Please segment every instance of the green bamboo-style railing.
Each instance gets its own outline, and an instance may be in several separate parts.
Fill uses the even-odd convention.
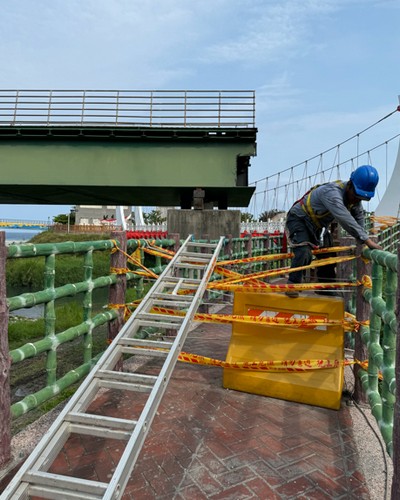
[[[117,274],[111,274],[93,279],[93,251],[111,251],[116,243],[112,240],[30,245],[13,245],[8,248],[8,259],[41,256],[45,258],[44,290],[8,298],[9,312],[39,304],[45,304],[45,326],[44,337],[36,342],[24,345],[9,352],[12,362],[16,364],[45,352],[47,377],[46,386],[11,406],[11,412],[14,419],[36,407],[83,378],[88,373],[98,357],[92,354],[92,341],[96,328],[116,320],[119,312],[113,308],[92,316],[92,292],[97,288],[109,287],[117,283]],[[370,306],[370,326],[361,326],[361,339],[368,348],[369,364],[368,371],[360,370],[362,384],[389,451],[392,455],[393,411],[395,388],[394,355],[397,324],[395,314],[398,277],[398,265],[397,256],[391,252],[398,246],[400,224],[396,225],[379,233],[379,242],[391,251],[363,250],[363,256],[372,261],[372,290],[364,289],[363,296]],[[258,237],[227,238],[221,259],[236,259],[269,253],[282,253],[283,235]],[[84,293],[83,308],[83,322],[59,333],[55,333],[55,302],[60,298],[80,294]],[[54,287],[57,254],[84,254],[83,278],[81,282]],[[83,363],[57,379],[57,347],[76,338],[82,338],[83,348]],[[126,273],[127,281],[135,280],[136,289],[139,294],[143,293],[143,279],[132,273]],[[258,270],[263,266],[280,267],[289,264],[286,260],[264,264],[257,263],[253,269]],[[130,252],[147,244],[145,240],[129,240],[128,247]],[[170,247],[176,243],[177,239],[155,241],[157,246]],[[165,265],[160,257],[156,257],[154,272],[159,274]],[[207,296],[211,301],[218,295],[212,292]]]
[[[30,244],[12,245],[8,247],[7,259],[43,256],[45,260],[44,279],[44,289],[36,292],[26,293],[6,299],[10,312],[44,303],[44,319],[45,325],[44,338],[32,343],[28,343],[10,351],[10,357],[13,365],[44,353],[46,357],[45,367],[47,376],[45,387],[15,403],[10,407],[13,420],[50,399],[85,377],[99,357],[92,354],[93,336],[96,328],[116,320],[118,313],[114,308],[92,316],[92,294],[95,289],[109,287],[117,283],[117,274],[111,274],[93,279],[93,251],[111,251],[119,241],[110,240],[85,242],[68,242],[52,244]],[[55,332],[56,313],[55,304],[59,298],[72,297],[83,293],[83,322],[59,333]],[[83,281],[55,287],[56,256],[67,254],[84,254]],[[57,380],[57,348],[61,345],[82,337],[83,353],[83,363],[61,377]],[[225,248],[231,249],[223,258],[230,258],[233,252],[239,259],[251,255],[252,241],[250,236],[248,239],[234,238],[226,241]],[[144,279],[132,272],[128,272],[125,279],[135,282],[136,291],[139,297],[144,293]],[[128,240],[128,249],[130,253],[140,247],[143,261],[145,255],[142,249],[148,244],[147,240]],[[162,262],[162,258],[157,256],[152,271],[159,275],[167,264]],[[174,246],[176,240],[155,240],[154,245],[166,248]],[[210,298],[214,298],[220,294],[214,292]]]
[[[93,279],[93,251],[111,251],[120,242],[111,240],[84,242],[69,242],[54,244],[35,244],[12,245],[8,247],[8,258],[21,258],[43,256],[45,260],[44,277],[44,290],[30,293],[25,293],[7,300],[10,312],[23,308],[44,304],[44,338],[32,343],[28,343],[10,351],[10,357],[13,365],[46,352],[45,368],[47,375],[45,387],[15,403],[11,407],[12,418],[16,418],[40,405],[83,378],[97,360],[98,356],[93,358],[92,349],[92,339],[94,330],[100,326],[111,322],[117,318],[118,312],[112,309],[92,316],[92,294],[95,289],[108,287],[117,283],[117,274],[112,274]],[[83,292],[83,322],[59,333],[54,332],[56,319],[55,306],[56,300],[65,297],[73,297]],[[83,275],[83,281],[55,288],[56,256],[66,254],[84,254]],[[57,347],[80,337],[82,338],[83,354],[83,363],[57,380]],[[134,280],[138,282],[139,293],[143,291],[143,279],[132,272],[128,272],[125,277],[129,281]],[[136,250],[138,246],[142,248],[146,245],[146,241],[129,240],[128,247],[130,252]],[[174,244],[175,240],[159,240],[154,243],[162,247],[168,247]],[[152,269],[154,273],[160,273],[163,269],[160,259],[156,259],[157,267]]]
[[[363,293],[365,299],[370,305],[370,311],[369,326],[361,326],[361,337],[368,350],[369,357],[368,362],[368,370],[360,370],[359,375],[373,414],[377,422],[389,454],[393,454],[392,436],[393,432],[393,413],[394,409],[396,381],[395,372],[395,363],[397,324],[395,312],[396,308],[396,293],[398,285],[398,256],[389,252],[365,249],[362,255],[372,261],[372,289],[365,289]]]

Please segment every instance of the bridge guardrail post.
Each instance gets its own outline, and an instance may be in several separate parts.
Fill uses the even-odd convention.
[[[400,492],[400,274],[399,270],[400,266],[400,243],[397,247],[398,269],[398,276],[396,298],[396,309],[397,329],[396,348],[395,371],[395,378],[396,382],[393,427],[393,475],[391,495],[392,500],[399,498]]]
[[[10,388],[9,382],[11,361],[10,361],[8,341],[8,309],[6,297],[6,269],[7,249],[5,243],[5,232],[1,230],[0,235],[0,412],[2,423],[0,427],[0,466],[5,464],[11,459],[11,414],[10,409],[11,405]]]

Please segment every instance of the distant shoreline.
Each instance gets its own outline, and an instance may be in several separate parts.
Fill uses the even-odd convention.
[[[6,236],[5,241],[6,246],[14,244],[20,244],[28,242],[32,238],[37,234],[42,232],[44,230],[34,229],[17,229],[11,228],[13,229],[5,229],[4,231]]]

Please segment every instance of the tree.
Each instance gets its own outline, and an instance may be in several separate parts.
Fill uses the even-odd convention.
[[[68,223],[68,218],[70,226],[75,224],[75,211],[71,211],[70,214],[60,214],[53,217],[53,222],[56,223],[67,225]]]
[[[155,209],[148,213],[143,213],[143,217],[145,224],[161,224],[166,221],[166,218],[161,216],[161,211],[157,209]]]
[[[284,215],[285,213],[283,210],[273,209],[272,210],[266,211],[260,214],[259,219],[260,222],[266,222],[276,216],[280,214]]]
[[[256,220],[254,216],[251,213],[247,212],[241,212],[241,222],[243,223],[247,223],[256,222]]]

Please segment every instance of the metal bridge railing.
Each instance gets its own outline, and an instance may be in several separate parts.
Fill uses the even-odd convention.
[[[172,90],[168,91],[152,90],[0,90],[0,126],[101,126],[189,127],[205,127],[210,128],[233,127],[242,128],[255,127],[255,90],[211,90],[207,91],[191,90]]]

